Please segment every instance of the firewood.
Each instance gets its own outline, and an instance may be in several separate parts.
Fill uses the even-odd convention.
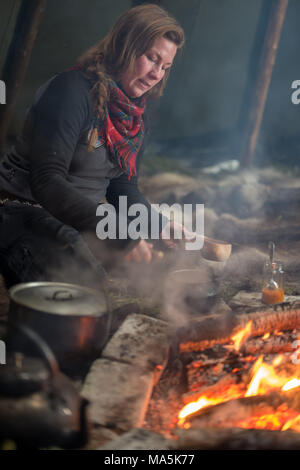
[[[283,306],[281,311],[267,310],[269,311],[252,313],[248,315],[238,315],[238,328],[243,328],[247,324],[249,320],[252,320],[251,335],[256,336],[262,335],[268,332],[291,330],[295,329],[300,327],[300,307],[293,309],[286,309],[285,310]]]
[[[300,433],[289,431],[284,432],[258,429],[242,429],[238,428],[224,429],[218,429],[210,427],[195,429],[175,429],[174,434],[178,437],[174,442],[174,449],[179,450],[244,450],[300,450]]]
[[[232,376],[227,374],[222,377],[214,384],[206,383],[199,384],[198,388],[196,389],[191,388],[190,391],[182,395],[182,400],[185,405],[193,401],[197,401],[201,396],[205,396],[207,398],[218,396],[225,395],[227,389],[229,391],[231,397],[234,389],[241,394],[246,391],[246,387],[243,386],[243,384],[238,384],[236,376]]]
[[[177,333],[177,338],[180,345],[180,352],[199,351],[211,347],[215,344],[227,342],[233,331],[236,324],[236,317],[230,312],[223,315],[212,315],[199,320],[192,321],[180,329]]]
[[[233,335],[245,327],[250,320],[252,321],[251,332],[250,338],[260,336],[268,332],[291,330],[300,328],[300,307],[294,308],[283,304],[275,309],[273,308],[253,313],[235,315],[231,314],[221,315],[216,318],[212,317],[208,317],[202,320],[189,323],[186,327],[181,329],[179,341],[181,352],[198,351],[206,349],[218,344],[222,344],[229,343]]]
[[[235,427],[238,421],[241,421],[257,414],[268,413],[273,413],[281,406],[285,404],[292,410],[299,412],[300,410],[299,387],[287,392],[273,391],[269,394],[238,398],[203,408],[189,415],[188,420],[192,427],[198,427],[209,426],[226,428],[227,427]]]
[[[272,336],[266,340],[264,340],[261,338],[255,338],[249,339],[242,345],[241,349],[241,353],[246,355],[261,354],[265,355],[268,354],[277,354],[287,352],[291,352],[295,351],[292,345],[293,341],[297,339],[297,334],[286,334],[284,335],[276,336]]]

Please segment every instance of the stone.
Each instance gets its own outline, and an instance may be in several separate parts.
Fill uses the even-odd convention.
[[[254,292],[240,291],[233,297],[229,303],[230,307],[234,309],[239,308],[244,308],[246,312],[246,310],[261,310],[268,309],[271,307],[261,302],[261,292]],[[284,303],[285,302],[293,304],[297,304],[300,303],[300,296],[285,295]]]
[[[248,307],[252,309],[262,310],[264,307],[264,305],[261,300],[261,293],[259,292],[254,292],[240,291],[230,300],[229,304],[233,309],[243,307],[247,308]]]
[[[121,305],[113,309],[112,314],[112,321],[110,330],[110,334],[113,335],[118,329],[128,316],[133,313],[140,313],[141,308],[137,302],[130,302],[132,303],[127,303],[123,305]]]
[[[119,434],[111,430],[111,429],[100,426],[91,426],[91,429],[89,429],[89,435],[88,442],[85,447],[80,450],[94,450],[99,447],[103,446],[119,437]]]
[[[128,316],[106,346],[102,353],[103,358],[111,359],[124,362],[153,372],[155,370],[162,370],[167,360],[171,339],[171,334],[169,326],[166,322],[145,315],[137,314],[133,314]]]
[[[231,312],[232,310],[229,306],[224,300],[219,298],[216,302],[212,307],[210,311],[210,314],[214,315],[215,314],[227,314]]]
[[[153,373],[149,371],[140,369],[134,365],[122,363],[101,358],[95,361],[92,365],[85,380],[80,394],[89,401],[88,410],[87,409],[89,421],[95,424],[109,428],[115,431],[128,431],[142,425],[147,409],[153,386]]]
[[[137,428],[139,429],[134,429],[122,435],[118,438],[114,440],[99,448],[98,450],[166,450],[170,449],[172,445],[172,441],[159,434],[142,428]]]

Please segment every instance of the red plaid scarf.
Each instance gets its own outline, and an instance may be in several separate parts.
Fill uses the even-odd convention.
[[[109,79],[108,85],[109,87],[109,101],[107,107],[106,119],[98,126],[98,133],[100,141],[104,143],[110,154],[116,158],[120,167],[126,171],[128,175],[129,180],[132,175],[136,175],[136,159],[142,143],[144,135],[144,129],[143,116],[146,101],[144,97],[137,99],[130,99],[123,91],[113,80]]]

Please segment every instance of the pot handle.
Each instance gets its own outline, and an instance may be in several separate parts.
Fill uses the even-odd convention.
[[[59,372],[59,368],[58,363],[52,351],[46,342],[33,330],[29,327],[22,324],[17,324],[13,322],[8,320],[9,321],[0,320],[0,324],[2,324],[20,332],[29,339],[37,346],[48,366],[51,374],[53,376]]]
[[[61,301],[68,300],[73,300],[73,296],[72,295],[69,291],[65,290],[59,290],[55,292],[54,292],[52,296],[52,300],[57,300]]]

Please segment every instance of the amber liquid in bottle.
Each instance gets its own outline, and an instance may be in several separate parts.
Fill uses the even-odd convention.
[[[268,289],[266,287],[262,289],[262,302],[269,305],[273,304],[282,303],[284,300],[284,292],[283,288],[272,289]]]

